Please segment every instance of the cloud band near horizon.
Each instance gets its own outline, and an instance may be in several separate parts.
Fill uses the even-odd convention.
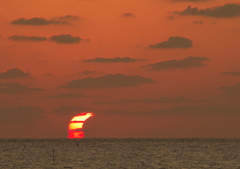
[[[112,88],[127,87],[131,87],[138,86],[142,84],[155,83],[152,79],[136,75],[132,75],[116,74],[106,74],[106,75],[99,77],[93,78],[89,77],[81,79],[70,81],[66,84],[59,87],[72,89],[89,88]]]

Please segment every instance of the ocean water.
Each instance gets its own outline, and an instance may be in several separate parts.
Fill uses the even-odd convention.
[[[137,139],[131,138],[117,138],[113,139],[109,138],[86,138],[82,139],[0,139],[0,169],[15,169],[26,168],[33,169],[68,168],[79,169],[83,168],[94,169],[163,169],[193,169],[197,168],[224,169],[240,169],[240,139],[201,139],[197,138],[187,139],[164,139],[142,138]]]

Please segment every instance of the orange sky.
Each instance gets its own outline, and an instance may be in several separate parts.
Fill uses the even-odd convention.
[[[101,0],[2,0],[0,6],[0,138],[67,138],[67,131],[68,123],[73,116],[82,112],[92,112],[96,115],[89,119],[84,125],[86,137],[154,137],[161,138],[184,137],[239,137],[240,121],[240,71],[239,67],[240,59],[239,55],[240,33],[240,5],[238,0]]]

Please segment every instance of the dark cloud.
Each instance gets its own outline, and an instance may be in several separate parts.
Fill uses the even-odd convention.
[[[205,57],[195,57],[191,56],[186,58],[185,58],[181,60],[171,60],[163,61],[152,64],[142,66],[142,68],[145,68],[152,71],[159,71],[167,69],[186,69],[196,67],[201,67],[206,65],[202,62],[208,61],[209,59]]]
[[[138,86],[142,84],[153,83],[155,82],[152,79],[144,77],[138,76],[139,75],[130,76],[122,74],[108,74],[103,76],[94,78],[89,77],[81,79],[74,80],[69,82],[65,85],[61,86],[61,87],[73,89],[84,88],[97,88],[120,87],[129,87]]]
[[[46,25],[55,24],[60,25],[58,24],[64,25],[69,24],[69,22],[63,21],[53,20],[55,19],[50,20],[43,18],[38,17],[34,17],[34,18],[27,19],[23,18],[20,18],[11,22],[12,25],[32,25],[37,26]]]
[[[212,0],[168,0],[171,2],[197,2],[195,3],[199,2],[203,2],[210,1]]]
[[[30,88],[26,86],[24,86],[19,83],[0,83],[0,93],[15,94],[27,93],[31,92],[40,91],[44,91],[43,89],[39,88]]]
[[[183,96],[179,96],[177,97],[168,97],[152,98],[146,98],[141,100],[131,99],[121,99],[115,102],[98,102],[92,103],[96,105],[107,104],[116,104],[121,103],[119,104],[130,103],[191,103],[204,102],[208,100],[192,100],[187,98]]]
[[[230,96],[235,96],[240,97],[240,83],[234,86],[226,86],[218,88],[219,89],[224,91],[223,95]]]
[[[125,115],[144,116],[172,116],[191,115],[204,115],[219,114],[217,115],[224,114],[238,114],[240,111],[240,106],[225,107],[215,106],[202,107],[200,106],[178,106],[174,107],[166,109],[159,109],[148,111],[138,111],[118,110],[108,110],[103,112],[103,113],[115,115]]]
[[[83,112],[87,112],[91,111],[90,112],[94,110],[89,108],[84,107],[74,106],[61,106],[56,108],[52,111],[55,113],[62,115],[71,115],[76,114],[76,115]]]
[[[240,4],[234,3],[229,3],[222,6],[217,6],[209,8],[203,9],[198,9],[198,7],[191,8],[193,7],[189,6],[184,10],[182,11],[177,11],[173,12],[176,14],[185,15],[196,15],[208,17],[223,18],[236,17],[240,16]]]
[[[65,16],[55,17],[51,19],[47,19],[39,17],[29,18],[31,19],[21,18],[17,19],[11,22],[9,22],[13,25],[28,25],[39,26],[55,24],[56,25],[70,25],[71,23],[71,21],[76,21],[80,19],[80,17],[72,15],[67,15]]]
[[[22,42],[29,41],[36,42],[40,42],[45,41],[48,39],[46,37],[42,37],[32,36],[16,35],[14,35],[7,38],[14,41]]]
[[[73,36],[69,34],[63,34],[59,35],[53,35],[50,37],[50,41],[63,44],[69,44],[78,43],[83,40],[84,40],[77,36]]]
[[[83,98],[90,97],[82,94],[76,93],[63,93],[61,94],[56,95],[54,96],[44,96],[40,98],[52,98],[61,99],[76,98]]]
[[[227,72],[222,72],[218,74],[223,75],[229,75],[236,76],[240,75],[240,72],[238,71],[229,71]]]
[[[47,112],[41,108],[36,107],[20,106],[16,108],[12,108],[2,109],[0,110],[0,114],[1,118],[0,119],[0,123],[19,123],[34,122],[40,119],[42,120],[45,119],[45,115]]]
[[[125,63],[134,62],[141,61],[144,59],[135,59],[128,57],[123,57],[107,58],[98,57],[94,59],[83,60],[83,62],[89,62],[104,63]]]
[[[183,37],[176,36],[174,37],[168,37],[170,38],[166,41],[161,42],[154,45],[149,45],[149,48],[155,49],[166,48],[164,49],[173,48],[188,48],[192,47],[192,41],[190,39]]]
[[[55,17],[54,16],[53,20],[66,21],[76,21],[82,18],[80,18],[80,17],[72,15],[65,15],[67,16]]]
[[[13,68],[11,69],[10,69],[2,73],[0,73],[0,78],[23,78],[30,77],[30,74],[19,68]]]
[[[132,13],[126,12],[128,13],[124,13],[120,16],[127,17],[132,17],[136,16]]]
[[[48,20],[44,18],[36,17],[28,19],[22,18],[20,18],[11,22],[11,24],[16,25],[33,25],[37,26],[42,25],[59,24],[67,24],[67,22],[61,22],[52,20]]]

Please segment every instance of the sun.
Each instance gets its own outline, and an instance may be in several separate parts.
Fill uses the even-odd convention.
[[[75,116],[70,120],[68,128],[68,138],[84,138],[84,132],[82,131],[84,123],[87,119],[93,116],[94,116],[94,114],[89,112],[85,112],[80,114],[79,114]]]

